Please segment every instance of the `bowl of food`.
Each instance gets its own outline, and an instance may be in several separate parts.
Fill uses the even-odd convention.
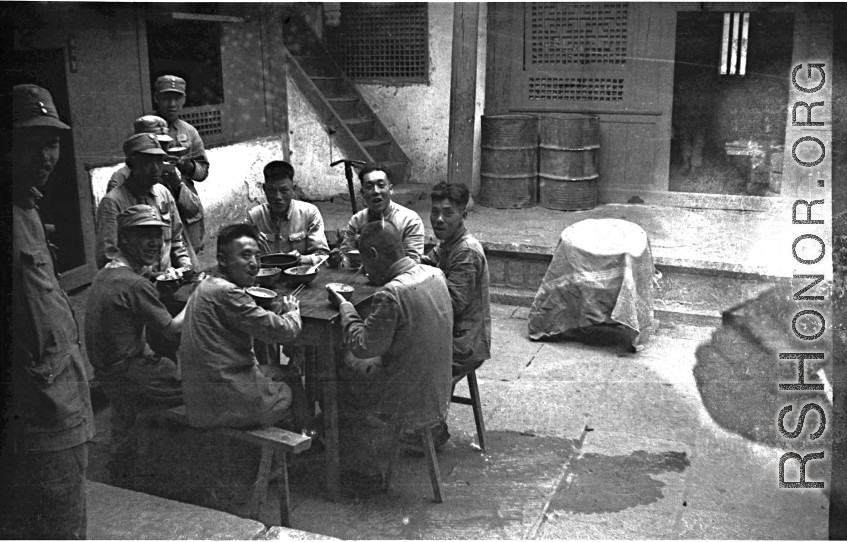
[[[261,268],[256,276],[256,282],[262,287],[269,288],[277,283],[281,275],[282,271],[281,269],[273,267],[269,267],[267,268]]]
[[[188,148],[180,146],[173,146],[166,149],[167,154],[171,155],[171,156],[179,158],[184,156],[188,154],[189,150]]]
[[[285,269],[283,272],[288,281],[298,285],[311,283],[317,276],[318,269],[310,265],[302,265]]]
[[[346,253],[348,259],[353,267],[360,267],[362,262],[361,255],[359,250],[351,250]]]
[[[331,290],[332,290],[338,293],[347,300],[349,301],[353,295],[354,289],[353,287],[342,283],[330,283],[326,285],[327,290]],[[328,299],[330,299],[329,295],[329,291],[328,292]]]
[[[169,268],[169,269],[156,277],[156,281],[165,283],[168,282],[175,282],[181,280],[183,276],[183,272],[178,269],[174,268]]]
[[[283,253],[274,253],[260,256],[261,268],[276,268],[283,270],[299,265],[300,261],[300,255],[295,255]]]
[[[255,301],[257,305],[268,310],[272,305],[277,295],[277,293],[266,288],[258,287],[250,287],[245,290]]]

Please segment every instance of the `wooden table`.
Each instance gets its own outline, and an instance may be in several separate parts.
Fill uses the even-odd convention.
[[[340,496],[340,469],[337,392],[337,366],[336,351],[341,342],[340,312],[327,299],[326,284],[333,282],[348,284],[355,288],[351,301],[361,314],[369,309],[372,296],[380,288],[369,283],[362,271],[346,268],[334,269],[322,265],[315,280],[304,288],[298,295],[303,326],[302,333],[294,343],[315,347],[317,362],[314,372],[310,372],[307,364],[306,381],[318,385],[321,389],[326,449],[326,485],[331,500],[338,500]],[[166,304],[174,315],[183,309],[192,290],[191,285],[183,285]],[[286,283],[284,273],[278,284],[272,288],[281,295],[289,295],[296,286]]]
[[[321,389],[326,451],[326,483],[330,498],[337,501],[340,497],[340,469],[337,390],[337,366],[336,351],[342,339],[340,313],[327,299],[326,284],[333,282],[348,284],[355,288],[351,301],[360,313],[368,309],[373,295],[380,288],[369,283],[362,271],[347,268],[333,269],[323,266],[314,281],[306,286],[298,295],[303,326],[302,333],[294,343],[314,347],[316,351],[317,366],[313,375],[306,371],[306,379],[318,384]],[[291,294],[295,286],[286,283],[284,275],[273,289],[281,295]]]

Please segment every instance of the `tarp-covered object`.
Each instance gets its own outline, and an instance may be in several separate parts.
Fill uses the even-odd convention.
[[[529,334],[535,340],[551,337],[598,324],[620,324],[632,330],[633,346],[643,344],[653,325],[653,259],[647,234],[639,225],[624,220],[614,219],[589,219],[574,224],[563,231],[550,264],[534,300],[529,317]]]

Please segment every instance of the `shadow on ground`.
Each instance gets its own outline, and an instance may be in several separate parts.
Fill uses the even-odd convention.
[[[412,539],[521,538],[527,536],[541,519],[547,500],[555,488],[578,443],[561,437],[531,436],[509,431],[487,433],[487,453],[483,453],[462,437],[455,437],[438,457],[445,503],[435,504],[425,458],[400,455],[388,493],[380,493],[376,487],[344,475],[341,502],[329,502],[323,486],[323,456],[299,457],[288,467],[292,502],[292,526],[300,530],[347,539]],[[252,482],[259,462],[258,449],[240,442],[211,440],[201,431],[162,425],[155,429],[155,441],[145,453],[132,476],[114,480],[102,466],[107,458],[107,447],[101,443],[93,446],[90,479],[163,497],[245,516]],[[269,524],[278,522],[278,505],[275,491],[271,491],[261,519]]]

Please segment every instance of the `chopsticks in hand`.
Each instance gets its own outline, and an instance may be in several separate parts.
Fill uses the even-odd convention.
[[[301,284],[290,294],[289,295],[293,297],[300,293],[306,285],[305,284]]]

